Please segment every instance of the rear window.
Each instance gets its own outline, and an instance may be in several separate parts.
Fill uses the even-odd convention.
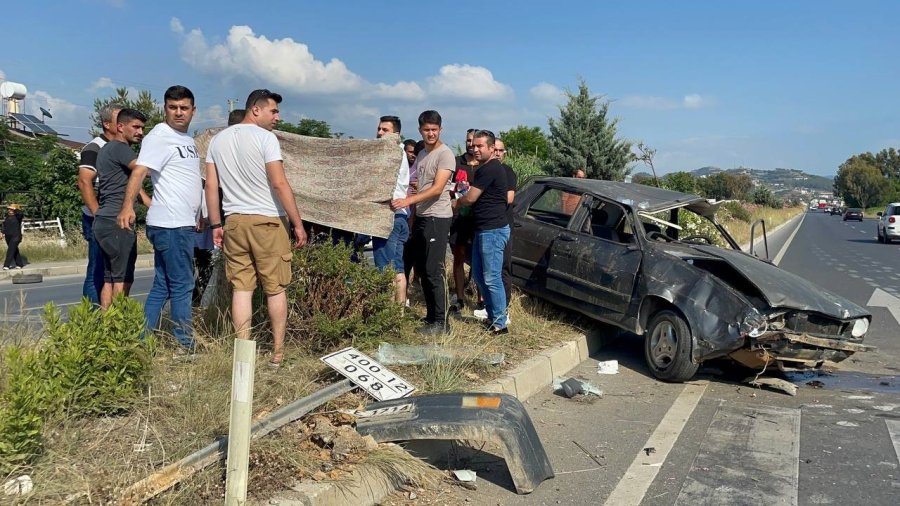
[[[900,206],[894,206],[896,207],[889,208],[891,216],[892,215],[900,215]]]
[[[853,213],[860,213],[863,211],[859,208],[852,208],[848,210],[848,212]]]

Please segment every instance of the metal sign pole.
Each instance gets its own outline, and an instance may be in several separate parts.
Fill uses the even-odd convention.
[[[232,386],[232,397],[226,470],[226,493],[225,502],[226,506],[237,506],[245,504],[247,496],[250,433],[252,411],[256,350],[256,342],[251,340],[235,339]]]

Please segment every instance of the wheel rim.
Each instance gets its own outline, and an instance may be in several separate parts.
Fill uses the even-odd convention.
[[[654,365],[660,369],[664,369],[670,366],[674,362],[677,348],[677,335],[674,325],[668,321],[661,321],[654,329],[651,335],[650,344],[650,357]]]

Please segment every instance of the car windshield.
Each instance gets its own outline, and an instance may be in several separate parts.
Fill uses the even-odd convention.
[[[711,244],[718,247],[727,248],[731,247],[726,237],[709,218],[703,216],[687,208],[678,208],[674,210],[655,213],[638,213],[646,233],[651,240],[677,241],[704,244]],[[749,224],[736,220],[740,225],[749,229]]]

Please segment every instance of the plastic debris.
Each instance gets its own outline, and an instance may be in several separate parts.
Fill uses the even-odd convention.
[[[571,398],[579,394],[591,394],[601,398],[603,397],[603,391],[598,387],[589,382],[571,378],[565,379],[558,377],[553,380],[552,386],[555,391],[561,391],[567,398]]]
[[[463,360],[475,358],[481,362],[490,365],[498,365],[503,363],[505,359],[505,354],[501,352],[495,353],[482,353],[475,355],[471,349],[432,345],[398,345],[382,342],[379,346],[374,358],[383,365],[422,365],[437,360]]]
[[[598,374],[602,374],[613,375],[618,373],[618,360],[609,360],[607,361],[602,361],[598,362]]]
[[[13,495],[24,495],[30,493],[33,489],[33,482],[29,475],[25,475],[9,480],[3,484],[3,488],[4,494],[8,496]]]
[[[469,470],[456,470],[452,471],[454,475],[459,481],[464,482],[475,482],[477,478],[475,471]]]
[[[774,389],[782,391],[792,396],[796,396],[798,389],[796,385],[785,380],[777,378],[765,377],[758,378],[756,377],[749,377],[743,381],[752,386],[758,387],[767,386]]]

